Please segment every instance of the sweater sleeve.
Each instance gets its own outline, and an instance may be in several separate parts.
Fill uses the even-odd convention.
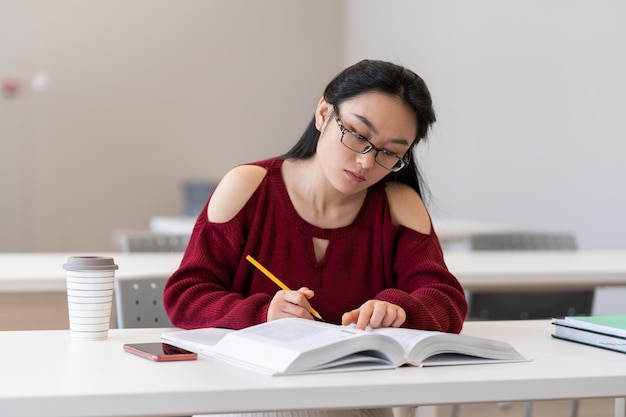
[[[240,214],[227,223],[210,223],[207,218],[205,206],[194,227],[189,243],[178,270],[170,277],[164,289],[164,306],[171,321],[175,326],[187,329],[206,327],[221,327],[239,329],[266,321],[271,296],[264,293],[246,294],[243,286],[238,292],[236,281],[241,275],[241,256],[245,240],[244,215]]]
[[[395,274],[397,278],[396,288],[389,288],[382,291],[375,298],[399,305],[405,309],[407,317],[404,327],[455,333],[459,333],[462,329],[463,324],[468,308],[463,289],[459,282],[449,271],[445,263],[442,250],[434,230],[428,235],[422,235],[410,229],[404,229],[398,240],[396,256],[394,263]]]

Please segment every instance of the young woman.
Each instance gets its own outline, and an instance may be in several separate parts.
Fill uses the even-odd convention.
[[[314,318],[312,312],[319,312],[324,321],[340,324],[356,324],[358,328],[403,327],[460,333],[467,309],[462,287],[445,265],[441,248],[421,196],[421,184],[412,149],[426,136],[435,118],[429,91],[421,78],[410,70],[388,62],[365,60],[346,69],[330,82],[318,104],[312,121],[296,145],[284,156],[238,166],[225,175],[198,218],[179,269],[169,279],[164,292],[164,303],[172,323],[180,328],[223,327],[236,329],[286,317]],[[281,290],[245,258],[251,256],[285,283],[292,290]]]

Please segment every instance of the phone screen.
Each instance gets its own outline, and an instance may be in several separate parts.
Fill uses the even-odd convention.
[[[165,343],[157,342],[152,343],[123,344],[123,347],[125,351],[129,352],[154,361],[168,361],[191,360],[197,359],[197,354],[193,352]]]

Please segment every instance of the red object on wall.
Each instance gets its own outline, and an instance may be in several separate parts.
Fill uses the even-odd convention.
[[[2,92],[5,97],[13,97],[18,93],[20,86],[19,80],[16,78],[10,77],[6,77],[2,82]]]

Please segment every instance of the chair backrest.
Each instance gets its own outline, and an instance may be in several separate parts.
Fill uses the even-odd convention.
[[[499,233],[488,233],[474,234],[470,236],[470,246],[472,250],[577,250],[577,243],[574,235],[567,233],[541,233],[521,232]]]
[[[208,199],[216,187],[218,181],[185,181],[183,184],[183,215],[197,217],[204,207]]]
[[[121,251],[126,253],[133,252],[184,252],[189,242],[190,236],[186,234],[165,234],[149,232],[120,233],[120,239]]]
[[[173,327],[164,310],[162,298],[164,286],[168,277],[120,278],[116,277],[115,286],[116,315],[118,328],[143,328],[166,327]]]
[[[507,292],[503,291],[481,292],[467,292],[469,305],[468,319],[508,320],[523,319],[546,319],[558,316],[586,315],[591,313],[594,295],[593,290],[549,290],[543,291]],[[536,233],[515,232],[511,233],[489,233],[472,235],[469,240],[471,249],[476,251],[487,250],[577,250],[577,244],[574,235],[565,233]]]

